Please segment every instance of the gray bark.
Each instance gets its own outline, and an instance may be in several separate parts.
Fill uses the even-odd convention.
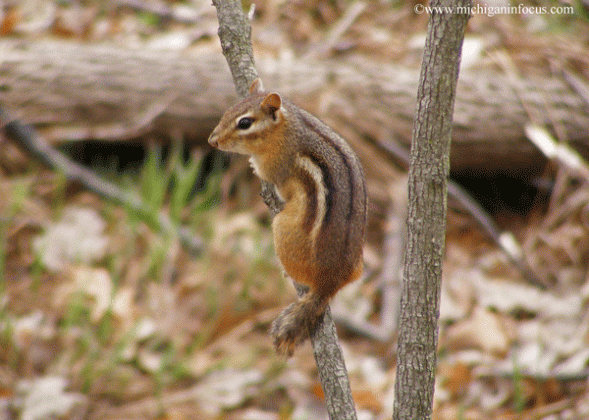
[[[417,97],[417,110],[412,141],[408,185],[407,247],[405,257],[400,309],[399,332],[397,351],[397,369],[393,420],[431,419],[436,368],[439,307],[443,254],[444,250],[447,203],[447,179],[449,175],[449,157],[452,132],[452,116],[456,94],[456,86],[463,38],[468,15],[433,13],[430,18]],[[440,0],[431,2],[431,6],[470,6],[470,0]]]

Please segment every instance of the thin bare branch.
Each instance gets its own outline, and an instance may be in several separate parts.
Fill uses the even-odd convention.
[[[37,132],[34,128],[22,124],[11,116],[6,110],[0,108],[0,126],[9,138],[17,143],[28,152],[50,168],[62,173],[68,181],[78,182],[93,192],[99,195],[128,208],[137,214],[145,221],[166,234],[177,233],[186,249],[194,253],[200,252],[204,246],[201,238],[194,236],[187,228],[175,226],[165,213],[160,212],[154,221],[153,210],[137,196],[120,188],[120,187],[101,178],[89,169],[72,161],[64,154],[50,146]]]
[[[357,419],[344,361],[331,314],[328,310],[312,336],[311,340],[322,386],[324,391],[328,413],[332,420],[353,420]],[[219,35],[223,51],[233,76],[237,91],[240,96],[245,96],[248,92],[249,87],[258,74],[255,68],[251,43],[251,28],[244,14],[239,1],[226,1],[214,0],[213,3],[216,7],[219,21]],[[278,213],[282,208],[283,204],[275,192],[271,184],[263,183],[262,197],[273,213]],[[303,286],[294,284],[299,294],[304,292]]]

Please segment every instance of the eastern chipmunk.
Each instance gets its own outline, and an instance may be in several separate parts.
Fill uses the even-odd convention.
[[[362,269],[362,249],[366,223],[366,210],[367,202],[362,168],[357,157],[345,140],[324,123],[276,93],[265,93],[258,78],[250,88],[250,95],[228,110],[210,136],[208,142],[221,150],[248,155],[255,173],[262,179],[275,185],[285,207],[273,218],[273,233],[276,252],[285,271],[293,280],[309,287],[309,291],[285,309],[272,324],[271,331],[278,354],[292,355],[295,347],[307,339],[321,320],[327,308],[329,299],[342,287],[360,276]]]

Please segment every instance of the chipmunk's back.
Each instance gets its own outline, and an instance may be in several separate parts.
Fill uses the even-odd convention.
[[[362,270],[362,251],[366,222],[367,203],[363,171],[358,158],[343,138],[321,121],[275,93],[267,93],[262,91],[258,80],[252,86],[251,95],[227,111],[209,138],[209,143],[220,149],[249,155],[254,171],[260,178],[273,184],[284,203],[284,207],[273,219],[273,229],[276,252],[287,274],[297,282],[309,286],[309,292],[285,309],[271,326],[278,353],[291,355],[295,347],[306,339],[322,317],[327,307],[329,298],[345,285],[359,277]]]

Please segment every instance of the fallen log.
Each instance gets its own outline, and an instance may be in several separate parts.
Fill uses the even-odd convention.
[[[187,141],[201,142],[206,138],[228,105],[234,101],[232,82],[221,52],[214,47],[183,51],[167,51],[139,48],[126,48],[110,44],[86,44],[46,39],[33,42],[18,40],[0,40],[0,102],[25,123],[35,125],[52,144],[90,139],[117,140],[135,138],[147,131],[167,136],[172,132],[183,134]],[[499,68],[471,67],[462,71],[457,92],[452,151],[452,169],[457,170],[473,168],[506,169],[538,165],[544,158],[525,137],[524,128],[529,122],[550,127],[558,125],[559,133],[584,153],[589,152],[589,106],[581,95],[566,82],[565,77],[532,75],[522,77],[516,82]],[[282,59],[261,55],[256,60],[266,87],[280,91],[342,132],[358,134],[352,142],[368,137],[385,146],[393,142],[408,146],[411,133],[418,77],[417,70],[376,62],[360,57],[348,57],[338,60]]]

